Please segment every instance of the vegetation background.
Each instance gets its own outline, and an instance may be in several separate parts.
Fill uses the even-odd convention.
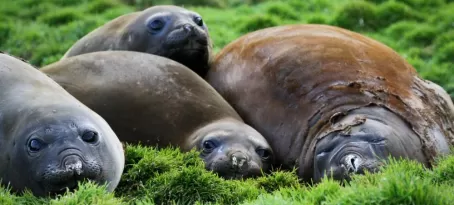
[[[443,86],[454,99],[454,0],[280,0],[93,0],[0,0],[0,50],[22,57],[38,68],[58,60],[73,43],[95,28],[120,15],[160,4],[170,4],[182,6],[200,13],[208,26],[216,52],[231,41],[248,32],[271,26],[300,23],[329,24],[353,30],[373,38],[393,48],[417,69],[421,76]],[[83,184],[79,190],[54,199],[38,199],[28,193],[19,196],[11,194],[7,188],[0,188],[0,204],[161,204],[165,203],[190,204],[205,204],[209,203],[228,204],[443,204],[451,204],[454,200],[454,157],[442,158],[434,169],[428,170],[418,164],[407,161],[393,161],[380,173],[355,177],[351,184],[343,187],[336,182],[327,179],[316,186],[300,183],[292,172],[277,171],[272,175],[244,181],[226,181],[203,169],[203,165],[196,152],[182,153],[175,148],[158,149],[135,146],[127,146],[127,165],[121,183],[115,193],[106,193],[103,188],[89,183]]]

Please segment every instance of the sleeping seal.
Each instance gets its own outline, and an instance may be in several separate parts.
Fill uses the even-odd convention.
[[[337,27],[322,25],[290,25],[268,28],[249,33],[225,46],[217,55],[207,75],[206,79],[232,106],[247,123],[261,133],[267,140],[275,154],[277,164],[287,168],[298,167],[298,175],[309,182],[311,178],[317,181],[331,171],[335,179],[348,179],[349,173],[361,173],[366,170],[373,172],[389,157],[412,159],[431,167],[436,156],[449,153],[449,146],[453,144],[454,134],[453,126],[454,118],[453,104],[446,92],[439,86],[418,76],[416,70],[392,49],[368,37]]]

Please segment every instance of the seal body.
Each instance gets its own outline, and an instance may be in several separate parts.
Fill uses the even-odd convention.
[[[270,144],[275,154],[276,163],[286,168],[299,167],[299,177],[308,180],[313,179],[318,180],[326,173],[332,171],[333,177],[344,180],[349,172],[360,173],[365,170],[374,171],[384,159],[390,156],[416,160],[428,166],[432,164],[434,157],[448,153],[454,138],[453,127],[454,117],[453,104],[446,92],[436,84],[420,78],[414,68],[390,48],[370,38],[341,28],[324,25],[290,25],[269,28],[249,33],[225,46],[215,57],[206,79],[232,106],[246,122],[262,134]]]
[[[154,6],[139,12],[129,13],[116,18],[91,32],[76,42],[66,53],[63,58],[91,52],[113,50],[122,50],[142,52],[153,54],[169,58],[181,63],[193,70],[201,76],[205,75],[208,68],[207,66],[211,56],[212,44],[209,35],[208,29],[202,18],[198,13],[176,6]]]
[[[124,156],[123,149],[119,140],[107,123],[97,114],[81,103],[50,78],[27,63],[6,54],[0,54],[0,174],[0,178],[4,186],[10,185],[13,191],[21,192],[28,188],[36,196],[43,196],[57,194],[65,192],[67,187],[71,190],[77,187],[77,183],[82,180],[90,180],[102,185],[107,184],[108,191],[113,191],[119,182],[124,166]]]
[[[213,88],[194,72],[181,64],[174,61],[160,56],[130,51],[105,51],[85,54],[64,59],[40,69],[57,82],[75,97],[106,119],[122,142],[162,147],[178,147],[183,151],[194,149],[199,150],[208,170],[212,170],[224,178],[244,178],[260,175],[262,171],[267,171],[272,161],[272,151],[263,136],[254,129],[244,123],[235,111]]]

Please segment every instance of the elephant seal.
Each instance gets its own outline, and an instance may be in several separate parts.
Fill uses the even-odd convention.
[[[246,123],[261,133],[267,140],[274,152],[277,165],[287,168],[297,167],[299,177],[306,181],[318,181],[329,171],[334,179],[348,180],[349,173],[374,172],[389,156],[415,160],[427,166],[431,166],[435,157],[449,152],[449,147],[454,141],[453,125],[454,119],[454,110],[452,102],[446,92],[436,84],[418,77],[416,70],[393,50],[379,42],[360,34],[337,27],[325,25],[304,25],[300,24],[267,28],[246,34],[227,45],[216,55],[205,79],[230,103]]]
[[[46,196],[64,193],[67,189],[72,190],[76,188],[79,181],[90,180],[102,185],[107,184],[108,191],[113,191],[119,182],[125,164],[123,149],[121,143],[109,125],[98,115],[76,99],[55,82],[44,74],[24,61],[9,55],[1,53],[0,58],[0,172],[0,178],[2,186],[9,186],[13,191],[19,193],[29,189],[35,196]]]
[[[233,179],[255,177],[270,169],[273,158],[273,153],[264,137],[254,129],[244,123],[235,111],[211,86],[195,73],[183,65],[172,60],[159,56],[131,51],[103,51],[76,56],[64,59],[40,69],[58,83],[79,100],[99,114],[109,123],[122,142],[162,147],[179,147],[181,151],[187,151],[195,149],[201,152],[200,156],[208,169],[227,179]]]
[[[161,6],[154,6],[144,10],[123,15],[116,18],[89,33],[76,42],[65,54],[62,58],[98,51],[118,50],[135,51],[153,54],[169,58],[185,65],[201,76],[205,75],[208,69],[208,63],[211,57],[212,45],[207,26],[204,22],[200,14],[177,6],[163,5]]]

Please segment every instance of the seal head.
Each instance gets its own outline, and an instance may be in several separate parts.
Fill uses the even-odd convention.
[[[111,149],[107,146],[105,132],[101,127],[87,121],[86,116],[74,114],[64,113],[50,114],[45,117],[39,116],[43,113],[35,113],[30,116],[25,125],[18,124],[17,127],[27,127],[25,130],[17,129],[13,134],[17,140],[13,142],[14,148],[9,153],[9,159],[14,156],[14,160],[9,161],[11,167],[17,167],[18,169],[10,169],[3,180],[10,181],[11,185],[17,190],[30,189],[35,195],[60,194],[64,193],[67,189],[72,190],[76,189],[79,182],[90,180],[102,185],[113,179],[119,179],[121,172],[115,171],[115,167],[112,163],[116,160],[117,154],[107,154],[110,152],[118,152],[118,150]],[[119,181],[113,180],[112,184],[106,184],[111,192]],[[25,180],[14,180],[21,178]]]
[[[123,170],[124,162],[124,153],[120,142],[111,128],[101,117],[78,101],[52,80],[36,69],[7,55],[0,55],[0,69],[2,73],[0,85],[0,113],[0,176],[3,185],[10,185],[14,192],[21,192],[27,189],[37,196],[43,196],[59,194],[76,189],[79,182],[90,180],[99,185],[106,185],[108,191],[113,191],[118,184]]]
[[[204,160],[207,170],[211,170],[220,176],[226,179],[240,179],[251,178],[262,175],[262,171],[266,171],[271,169],[271,164],[273,161],[273,153],[271,148],[262,135],[251,127],[241,122],[234,120],[221,120],[210,124],[200,129],[194,135],[197,150],[201,151],[201,158]]]
[[[323,177],[328,176],[340,181],[352,179],[350,174],[364,174],[366,171],[372,173],[378,171],[383,164],[388,160],[388,156],[392,156],[396,158],[412,158],[425,163],[427,160],[422,151],[418,148],[422,146],[417,136],[402,119],[385,108],[377,107],[366,107],[352,111],[347,115],[338,117],[339,121],[335,122],[332,129],[323,135],[316,145],[314,161],[314,181],[319,182]]]
[[[176,61],[188,67],[198,74],[202,76],[206,74],[211,54],[212,44],[207,27],[200,14],[177,6],[165,5],[161,6],[154,6],[142,11],[121,16],[115,19],[90,33],[77,42],[64,56],[67,57],[95,51],[120,50],[125,50],[141,52],[162,56]]]

